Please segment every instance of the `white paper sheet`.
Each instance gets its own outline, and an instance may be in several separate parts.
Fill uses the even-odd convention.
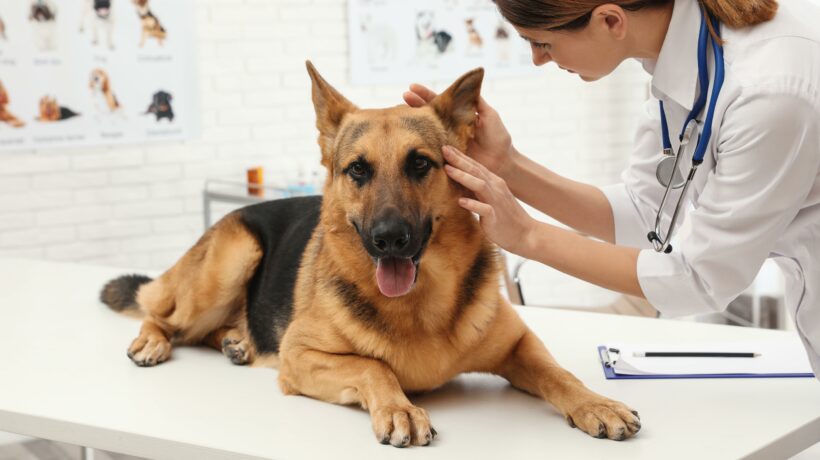
[[[745,342],[730,342],[715,344],[682,344],[674,345],[609,343],[606,347],[620,350],[619,356],[613,367],[617,374],[628,375],[681,375],[704,374],[776,374],[813,373],[804,349],[798,338],[785,340]],[[728,358],[634,357],[635,352],[740,352],[759,353],[760,356],[749,358]]]

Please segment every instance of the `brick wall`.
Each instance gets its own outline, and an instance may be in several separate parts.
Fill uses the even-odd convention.
[[[348,82],[346,3],[342,0],[197,0],[199,80],[203,131],[201,139],[177,143],[0,153],[0,255],[94,263],[144,269],[161,269],[174,262],[197,238],[202,230],[202,186],[207,176],[240,177],[247,166],[262,164],[270,177],[319,171],[313,114],[304,60],[310,58],[326,78],[354,102],[366,108],[399,104],[404,85],[353,87]],[[632,61],[603,81],[587,84],[549,64],[537,77],[495,80],[490,75],[483,95],[500,111],[519,149],[561,173],[600,185],[615,182],[627,159],[638,111],[646,94],[647,75]],[[555,301],[593,303],[604,294],[545,270],[538,275],[546,296]],[[451,81],[428,81],[436,90],[447,86]]]

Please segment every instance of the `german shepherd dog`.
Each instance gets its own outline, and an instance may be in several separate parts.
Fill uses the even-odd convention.
[[[464,75],[426,106],[363,110],[355,106],[329,85],[308,62],[323,164],[328,171],[322,197],[300,197],[252,205],[229,214],[212,227],[175,265],[155,280],[132,274],[112,280],[102,289],[101,300],[117,311],[145,314],[140,332],[127,354],[139,366],[153,366],[170,358],[172,344],[205,344],[222,351],[233,363],[278,367],[280,388],[286,395],[303,395],[338,404],[356,404],[369,411],[377,441],[399,447],[430,444],[436,434],[426,410],[412,405],[405,393],[433,390],[463,372],[490,372],[504,377],[516,387],[553,403],[570,425],[596,437],[623,441],[640,430],[639,415],[623,404],[594,393],[557,364],[540,340],[531,332],[500,293],[499,278],[501,267],[495,247],[485,238],[475,217],[456,203],[464,191],[446,176],[441,148],[447,143],[463,150],[472,136],[483,71],[479,68]]]

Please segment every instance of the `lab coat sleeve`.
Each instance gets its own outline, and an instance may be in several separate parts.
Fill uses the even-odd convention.
[[[714,170],[710,172],[696,208],[687,215],[689,233],[681,237],[680,248],[668,255],[645,249],[640,252],[637,265],[639,283],[648,301],[664,315],[675,316],[723,310],[736,297],[752,283],[762,264],[789,223],[793,220],[811,189],[816,178],[820,161],[820,130],[817,122],[818,110],[807,100],[792,95],[759,93],[740,97],[726,110],[716,145],[717,161]]]
[[[657,180],[655,172],[662,151],[658,102],[657,98],[651,98],[645,104],[643,118],[638,127],[634,143],[635,147],[629,166],[621,175],[622,183],[606,186],[601,188],[612,209],[615,231],[615,244],[640,248],[651,248],[647,235],[654,226],[657,211],[665,189]],[[680,190],[673,190],[668,200],[672,205],[665,206],[662,227],[665,232],[671,219],[671,212],[679,196]]]

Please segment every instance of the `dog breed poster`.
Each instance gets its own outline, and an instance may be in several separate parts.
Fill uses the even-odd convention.
[[[102,144],[134,143],[188,139],[197,136],[199,128],[195,41],[195,0],[0,0],[0,151]]]
[[[452,78],[474,67],[482,66],[493,76],[518,76],[534,74],[529,47],[500,16],[492,0],[420,0],[409,2],[394,0],[350,0],[348,4],[351,74],[353,84],[402,83],[427,80],[431,74],[441,78]]]

